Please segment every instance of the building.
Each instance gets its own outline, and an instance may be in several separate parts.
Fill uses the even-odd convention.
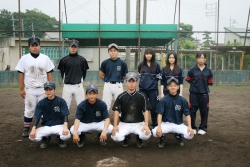
[[[225,27],[224,27],[226,34],[225,32],[224,43],[226,45],[244,45],[244,42],[246,29],[244,28]],[[246,44],[245,44],[246,46],[250,46],[250,34],[248,31],[246,38]]]

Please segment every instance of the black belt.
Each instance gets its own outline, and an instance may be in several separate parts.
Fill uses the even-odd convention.
[[[109,81],[109,83],[113,84],[120,83],[120,82],[113,81]]]
[[[77,83],[66,83],[64,84],[73,85],[80,84],[81,82]]]

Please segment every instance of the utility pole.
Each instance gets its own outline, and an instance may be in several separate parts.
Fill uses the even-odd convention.
[[[143,13],[143,24],[146,24],[147,12],[147,0],[144,0],[144,4]]]
[[[22,31],[22,36],[24,39],[24,29],[23,18],[22,20],[22,29],[23,33]]]
[[[129,71],[131,67],[130,68],[131,56],[131,51],[129,46],[126,46],[126,61],[128,69]],[[126,24],[130,24],[130,0],[126,0]]]
[[[35,37],[34,31],[33,22],[31,26],[32,30],[32,37]]]
[[[211,16],[215,16],[215,30],[216,32],[216,28],[217,14],[217,3],[213,3],[211,4],[206,4],[206,9],[212,11],[210,12],[206,12],[206,16],[208,17]],[[215,32],[214,40],[215,42],[216,40],[216,34]]]
[[[14,21],[18,21],[18,19],[14,19],[13,15],[12,16],[12,17],[11,21],[12,19],[13,32],[13,36],[15,39],[15,25]]]
[[[138,49],[137,53],[135,53],[134,65],[134,69],[137,69],[138,64],[138,60],[140,53],[140,0],[137,0],[136,5],[136,24],[138,24]]]
[[[117,20],[116,9],[116,0],[114,0],[114,24],[117,24]]]
[[[232,24],[236,23],[235,20],[236,19],[231,19],[231,14],[230,17],[230,27],[232,27]]]

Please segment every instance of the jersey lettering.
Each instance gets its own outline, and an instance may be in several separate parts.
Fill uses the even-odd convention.
[[[121,66],[117,66],[117,71],[121,71]]]
[[[60,112],[60,110],[59,106],[55,106],[54,109],[55,112]]]

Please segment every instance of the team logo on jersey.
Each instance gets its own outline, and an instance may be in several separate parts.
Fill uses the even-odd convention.
[[[180,105],[176,105],[175,107],[175,111],[176,110],[180,111],[181,110],[181,106]]]
[[[59,106],[55,106],[54,109],[55,112],[60,112],[60,110]]]
[[[121,66],[117,66],[117,71],[121,71]]]
[[[100,117],[101,116],[101,112],[100,111],[96,111],[95,115],[96,113],[96,117]]]

